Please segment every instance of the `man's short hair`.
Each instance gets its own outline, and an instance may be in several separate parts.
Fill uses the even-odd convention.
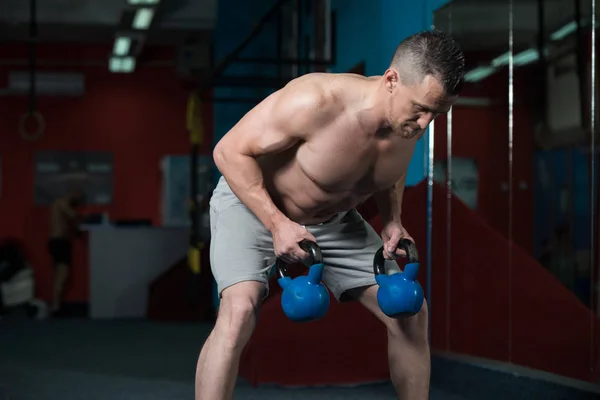
[[[420,84],[427,75],[432,75],[441,81],[447,94],[456,96],[460,91],[464,82],[465,64],[465,57],[460,47],[452,37],[438,30],[432,30],[419,33],[410,36],[402,41],[397,48],[392,59],[390,66],[397,69],[404,84]]]

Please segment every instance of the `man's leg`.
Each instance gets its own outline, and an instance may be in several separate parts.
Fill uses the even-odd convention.
[[[72,250],[70,241],[65,238],[52,238],[48,245],[54,268],[53,291],[52,295],[51,312],[56,313],[60,310],[64,294],[66,284],[69,276],[72,260]]]
[[[429,399],[430,369],[430,351],[427,336],[428,313],[426,302],[418,314],[412,317],[393,319],[384,314],[379,308],[376,297],[377,293],[377,286],[360,289],[354,289],[348,293],[353,296],[384,323],[387,329],[388,343],[388,356],[391,379],[399,399],[424,400]]]
[[[58,312],[61,306],[64,292],[66,284],[69,274],[70,266],[64,262],[57,262],[54,268],[54,277],[53,294],[51,308],[51,312],[54,313]]]
[[[241,353],[251,336],[256,322],[257,311],[262,300],[268,291],[267,274],[275,259],[273,251],[271,235],[260,222],[239,200],[230,190],[222,177],[211,198],[210,213],[211,234],[210,253],[211,270],[217,283],[221,301],[216,323],[199,356],[196,373],[195,400],[230,400],[233,394]]]
[[[388,336],[388,353],[391,378],[399,399],[422,400],[428,399],[430,375],[430,354],[427,339],[427,309],[426,305],[416,316],[397,320],[387,317],[379,308],[376,298],[377,289],[373,271],[373,257],[382,244],[381,238],[357,211],[352,210],[340,219],[318,226],[307,227],[315,236],[323,252],[325,267],[323,279],[334,295],[340,301],[359,300],[363,305],[377,316],[386,325]],[[395,261],[386,261],[387,271],[399,272],[399,267]]]
[[[250,338],[255,326],[258,308],[264,294],[264,283],[248,281],[236,284],[223,291],[217,320],[214,328],[204,345],[198,361],[196,375],[196,400],[227,400],[232,398],[238,370],[241,353]]]

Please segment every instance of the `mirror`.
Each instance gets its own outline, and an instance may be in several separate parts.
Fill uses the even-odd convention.
[[[514,28],[514,90],[515,96],[514,119],[514,148],[513,223],[516,243],[537,262],[544,274],[539,274],[539,279],[548,279],[544,302],[556,304],[570,311],[519,321],[513,320],[515,343],[518,335],[523,335],[536,329],[541,324],[549,328],[556,325],[571,326],[570,345],[564,343],[564,337],[555,336],[552,344],[558,349],[569,349],[571,355],[569,364],[552,372],[583,380],[591,379],[598,365],[593,359],[598,352],[594,337],[593,272],[597,265],[597,210],[596,189],[589,185],[597,171],[591,131],[592,56],[591,39],[591,0],[537,0],[526,6],[516,2],[514,9],[514,21],[533,21],[534,32]],[[542,357],[529,356],[529,364]],[[516,268],[518,263],[516,255],[512,260]]]
[[[434,350],[470,355],[516,364],[582,380],[592,381],[598,372],[598,321],[594,287],[597,283],[598,237],[597,189],[590,186],[593,175],[597,181],[598,163],[594,150],[598,140],[592,133],[592,105],[593,67],[591,0],[454,0],[434,12],[434,27],[453,36],[465,53],[467,66],[466,83],[459,99],[448,115],[438,117],[434,123],[431,253],[432,257],[431,343]],[[558,334],[566,326],[570,327],[568,334]]]
[[[506,236],[508,216],[505,185],[507,180],[508,74],[506,68],[496,68],[491,63],[503,62],[509,49],[509,6],[507,1],[500,2],[457,0],[436,11],[434,15],[434,27],[448,33],[459,43],[465,54],[467,67],[466,82],[460,97],[448,115],[437,117],[434,126],[434,179],[436,183],[433,195],[432,265],[432,346],[456,353],[478,355],[482,357],[498,359],[506,358],[509,351],[506,338],[509,330],[498,321],[471,333],[469,327],[477,323],[477,315],[490,310],[508,315],[508,304],[500,305],[486,286],[479,283],[479,279],[499,279],[500,269],[491,269],[491,275],[480,269],[481,275],[473,275],[470,270],[480,268],[476,264],[487,264],[488,254],[465,244],[492,246],[497,243],[476,244],[482,230],[486,239],[501,232]],[[495,258],[504,257],[507,266],[507,245],[496,250]],[[502,336],[503,346],[488,346],[489,341],[496,341]],[[495,287],[497,291],[507,292],[508,287]]]

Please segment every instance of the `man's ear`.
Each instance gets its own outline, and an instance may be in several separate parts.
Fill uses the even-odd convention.
[[[392,68],[388,68],[384,74],[384,84],[387,91],[392,92],[399,82],[399,76],[398,71]]]

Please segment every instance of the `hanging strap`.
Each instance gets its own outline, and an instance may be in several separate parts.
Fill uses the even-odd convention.
[[[30,0],[29,45],[29,104],[28,111],[21,115],[19,122],[19,132],[22,138],[29,140],[34,140],[40,137],[43,133],[45,129],[45,121],[42,115],[38,112],[37,107],[36,75],[37,47],[38,34],[37,23],[37,0]],[[31,119],[35,122],[36,128],[33,132],[28,132],[26,125]]]

